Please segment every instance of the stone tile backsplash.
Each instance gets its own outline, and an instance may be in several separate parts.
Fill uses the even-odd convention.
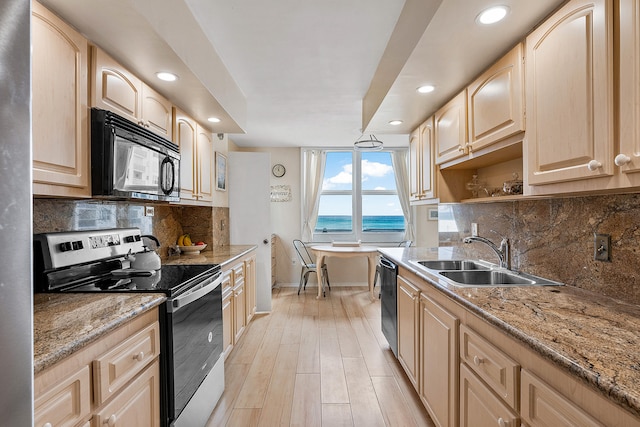
[[[118,201],[47,199],[34,199],[33,210],[33,233],[125,227],[138,227],[143,234],[151,234],[157,237],[161,243],[160,256],[166,258],[168,245],[175,244],[180,234],[189,233],[195,241],[202,240],[209,244],[206,250],[210,250],[215,246],[229,245],[229,209],[220,207],[180,206],[165,204],[147,204]],[[145,216],[145,206],[154,206],[154,216]]]
[[[497,257],[487,246],[479,243],[465,244],[461,240],[470,234],[471,222],[479,223],[479,235],[486,237],[499,244],[501,236],[509,237],[511,244],[511,260],[513,269],[541,276],[635,304],[640,304],[640,194],[575,197],[484,203],[440,204],[440,245],[464,246],[466,253],[497,263]],[[611,262],[594,261],[594,233],[611,234]]]

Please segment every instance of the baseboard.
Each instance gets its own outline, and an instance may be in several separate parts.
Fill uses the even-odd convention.
[[[368,287],[368,284],[361,282],[339,282],[337,283],[331,282],[331,287]],[[298,289],[299,283],[278,283],[272,288],[283,288],[294,287]],[[306,287],[308,291],[311,288],[317,288],[317,283],[308,283]]]

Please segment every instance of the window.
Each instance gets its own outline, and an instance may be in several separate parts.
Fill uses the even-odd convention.
[[[327,151],[322,186],[319,196],[318,215],[314,230],[314,241],[323,241],[328,242],[332,240],[374,242],[401,241],[403,237],[406,223],[398,196],[393,166],[390,151]]]

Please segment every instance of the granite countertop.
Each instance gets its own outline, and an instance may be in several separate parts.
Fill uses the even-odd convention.
[[[224,269],[230,264],[243,257],[249,252],[257,248],[257,245],[231,245],[227,246],[213,247],[212,250],[207,250],[195,255],[185,255],[183,254],[169,257],[163,260],[163,264],[170,265],[180,264],[184,265],[203,264],[220,264],[222,269]]]
[[[147,293],[51,293],[49,294],[34,294],[34,374],[36,374],[96,340],[103,335],[115,329],[136,316],[149,310],[165,301],[166,297],[162,294]]]
[[[462,259],[466,257],[464,252],[454,247],[435,248],[379,248],[381,253],[431,283],[434,287],[479,316],[507,333],[558,366],[590,383],[611,399],[635,414],[640,416],[640,327],[640,307],[590,292],[573,286],[469,287],[455,287],[414,266],[409,260]]]

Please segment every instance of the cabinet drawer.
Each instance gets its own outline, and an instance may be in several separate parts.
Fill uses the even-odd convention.
[[[94,360],[94,391],[96,403],[101,404],[130,380],[160,353],[159,330],[159,324],[155,322],[135,334],[108,352]]]
[[[234,278],[235,283],[238,284],[239,282],[244,280],[245,271],[244,267],[244,263],[239,265],[233,268]]]
[[[127,427],[131,426],[142,427],[159,427],[160,423],[160,413],[159,404],[160,400],[159,389],[159,363],[157,360],[145,370],[124,390],[119,394],[107,405],[95,415],[95,426],[100,426]]]
[[[516,413],[507,406],[498,398],[486,388],[486,387],[465,364],[461,364],[460,371],[460,427],[491,426],[519,427],[519,418]]]
[[[518,390],[519,384],[518,380],[520,365],[514,361],[465,325],[460,325],[460,357],[478,376],[486,382],[488,386],[508,404],[515,409],[517,408]]]
[[[574,404],[541,380],[526,370],[522,370],[522,384],[521,393],[522,403],[521,414],[523,418],[531,427],[542,426],[576,426],[587,427],[604,426],[593,419]]]
[[[34,404],[35,414],[35,419],[34,426],[43,426],[48,424],[54,426],[63,427],[76,425],[79,421],[90,413],[90,370],[88,365],[82,368],[35,398]],[[35,382],[35,388],[38,389],[38,380],[36,377]]]

